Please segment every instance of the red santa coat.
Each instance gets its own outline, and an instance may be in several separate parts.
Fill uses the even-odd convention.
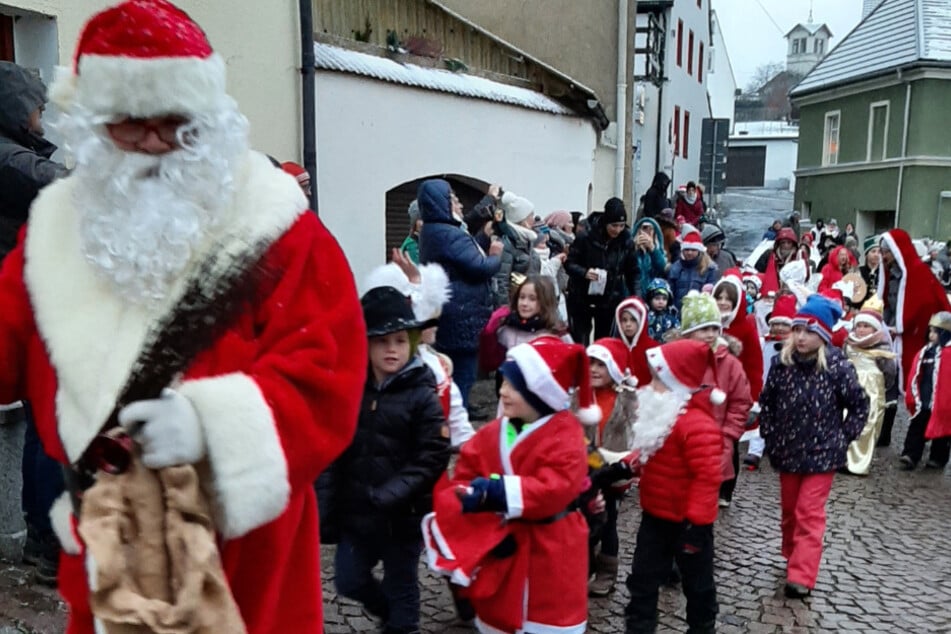
[[[733,443],[739,441],[745,430],[748,417],[753,404],[750,394],[750,383],[740,361],[731,349],[728,342],[718,344],[715,354],[717,362],[716,377],[709,376],[705,383],[716,386],[726,394],[726,402],[713,407],[714,417],[721,430],[723,437],[721,457],[721,472],[724,481],[735,478],[736,474],[732,461]],[[712,370],[708,370],[708,375],[712,375]]]
[[[940,311],[951,311],[951,305],[943,288],[928,266],[921,261],[907,232],[901,229],[892,229],[883,235],[882,242],[894,255],[896,263],[903,272],[897,295],[897,306],[892,307],[895,313],[895,350],[899,357],[903,380],[907,381],[912,372],[915,352],[927,342],[928,324],[932,315]],[[890,276],[883,262],[879,265],[878,296],[887,301]]]
[[[737,355],[746,374],[749,385],[750,396],[754,401],[758,400],[763,385],[762,381],[763,371],[763,358],[761,343],[754,316],[748,315],[747,308],[746,296],[740,273],[737,269],[729,269],[716,285],[729,284],[736,290],[738,302],[731,313],[724,318],[724,334],[734,338],[740,343],[741,348]],[[715,298],[718,290],[715,286],[714,293]]]
[[[580,512],[573,512],[553,521],[544,521],[562,513],[584,488],[588,467],[582,427],[573,415],[563,411],[525,426],[512,443],[507,438],[505,419],[497,419],[484,427],[462,448],[453,478],[437,485],[433,511],[423,522],[424,542],[430,567],[462,586],[477,612],[480,631],[584,633],[586,627],[588,562],[586,556],[588,529]],[[495,473],[503,476],[508,506],[504,520],[496,512],[463,514],[454,488],[468,485],[474,478]],[[488,553],[509,534],[517,543],[514,554],[504,559]]]
[[[236,202],[225,220],[228,228],[214,249],[241,255],[246,244],[270,243],[263,263],[283,273],[275,286],[200,355],[174,387],[191,401],[199,415],[208,456],[199,469],[214,504],[223,567],[249,633],[322,632],[317,514],[313,480],[348,444],[354,431],[366,367],[366,341],[361,311],[349,267],[336,241],[310,212],[295,180],[271,166],[265,156],[251,152],[238,168]],[[125,302],[100,280],[80,252],[78,214],[72,204],[73,178],[66,178],[46,188],[35,202],[24,242],[5,259],[0,278],[0,401],[29,398],[45,451],[61,462],[78,460],[110,413],[149,329],[172,309],[182,283],[159,306],[148,309]],[[71,609],[67,634],[92,634],[94,627],[89,609],[85,554],[75,535],[69,502],[61,498],[50,515],[64,548],[59,575],[60,591]]]
[[[926,439],[933,439],[951,436],[951,348],[945,347],[939,349],[936,353],[932,373],[932,391],[931,414],[927,423],[925,434]],[[916,416],[927,404],[922,403],[919,387],[921,379],[921,355],[925,348],[921,348],[914,356],[911,373],[908,378],[905,393],[905,404],[912,417]]]
[[[842,280],[845,274],[839,267],[839,253],[844,251],[848,257],[848,266],[850,271],[858,267],[858,263],[850,249],[844,246],[837,246],[831,250],[827,262],[823,267],[821,271],[822,278],[818,287],[818,292],[822,293],[827,290],[831,290],[833,285]]]

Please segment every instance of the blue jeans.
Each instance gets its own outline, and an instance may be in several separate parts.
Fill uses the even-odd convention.
[[[418,569],[422,543],[417,539],[397,539],[387,535],[371,537],[344,535],[337,547],[335,558],[335,586],[340,595],[361,602],[368,612],[383,619],[387,628],[393,631],[413,632],[419,628],[420,593],[418,579]],[[372,569],[381,560],[383,564],[383,578],[380,582],[373,576]]]
[[[478,351],[454,350],[445,350],[444,353],[449,356],[453,363],[453,379],[459,388],[463,401],[464,407],[469,408],[469,394],[472,387],[476,381],[478,369]]]
[[[52,505],[65,489],[61,465],[47,455],[39,438],[32,416],[28,416],[23,450],[22,467],[23,486],[22,491],[22,506],[29,531],[36,539],[44,540],[53,536],[49,512]]]

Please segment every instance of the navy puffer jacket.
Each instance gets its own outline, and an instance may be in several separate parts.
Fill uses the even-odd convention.
[[[491,315],[494,305],[491,282],[501,265],[500,257],[486,255],[472,236],[463,229],[460,222],[451,215],[450,184],[440,178],[423,181],[419,188],[417,197],[421,217],[424,222],[420,235],[420,263],[440,263],[450,279],[451,298],[443,308],[437,333],[437,348],[446,351],[474,351],[478,349],[479,335]]]
[[[765,441],[771,464],[777,471],[796,473],[828,473],[845,465],[847,448],[850,442],[859,436],[867,420],[869,408],[868,396],[859,383],[854,367],[837,348],[826,346],[827,372],[817,372],[816,359],[801,359],[794,352],[792,365],[781,364],[779,356],[774,358],[759,400],[761,407],[759,418],[761,435]]]

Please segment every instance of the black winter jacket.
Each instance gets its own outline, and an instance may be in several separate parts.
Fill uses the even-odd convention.
[[[371,371],[365,388],[355,436],[350,446],[333,466],[336,498],[343,533],[365,536],[388,536],[419,538],[421,517],[432,509],[432,488],[447,467],[450,455],[448,427],[436,393],[435,377],[423,362],[415,357],[404,369],[380,386],[376,386]]]
[[[600,217],[591,217],[588,230],[578,236],[570,249],[565,265],[569,277],[568,286],[568,302],[574,304],[585,303],[602,306],[615,306],[626,297],[640,292],[638,270],[634,249],[634,243],[630,231],[626,228],[615,238],[609,241]],[[587,270],[593,268],[599,268],[607,271],[607,284],[603,295],[588,295],[589,282],[585,277]]]

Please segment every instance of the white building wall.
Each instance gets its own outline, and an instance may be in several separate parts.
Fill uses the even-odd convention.
[[[226,60],[229,91],[251,123],[251,140],[254,147],[283,160],[300,160],[300,53],[297,2],[270,3],[265,11],[258,3],[227,0],[174,0],[205,30],[213,48]],[[55,56],[54,64],[71,65],[80,30],[92,14],[116,4],[118,0],[0,0],[0,6],[35,12],[56,19],[51,27],[45,18],[35,22],[29,31],[24,31],[22,42],[18,26],[16,49],[18,57],[22,54],[38,55],[46,67],[50,64],[43,55]],[[49,37],[50,28],[58,40],[51,46],[40,46],[26,40],[30,37],[39,35]]]
[[[772,188],[783,188],[793,192],[795,188],[795,173],[798,150],[798,138],[743,138],[731,137],[729,141],[729,147],[766,146],[766,156],[763,187]]]
[[[712,51],[707,55],[709,63],[707,70],[707,90],[709,95],[712,118],[729,118],[731,131],[734,117],[734,107],[737,86],[732,67],[726,43],[719,25],[719,20],[714,10],[711,17],[713,28],[711,36],[712,42]]]
[[[587,210],[588,188],[592,185],[596,134],[593,127],[586,119],[549,114],[493,102],[416,89],[342,73],[317,72],[318,188],[320,217],[339,240],[359,283],[373,267],[385,262],[385,192],[405,182],[430,174],[457,173],[501,185],[531,200],[540,216],[559,209]]]

